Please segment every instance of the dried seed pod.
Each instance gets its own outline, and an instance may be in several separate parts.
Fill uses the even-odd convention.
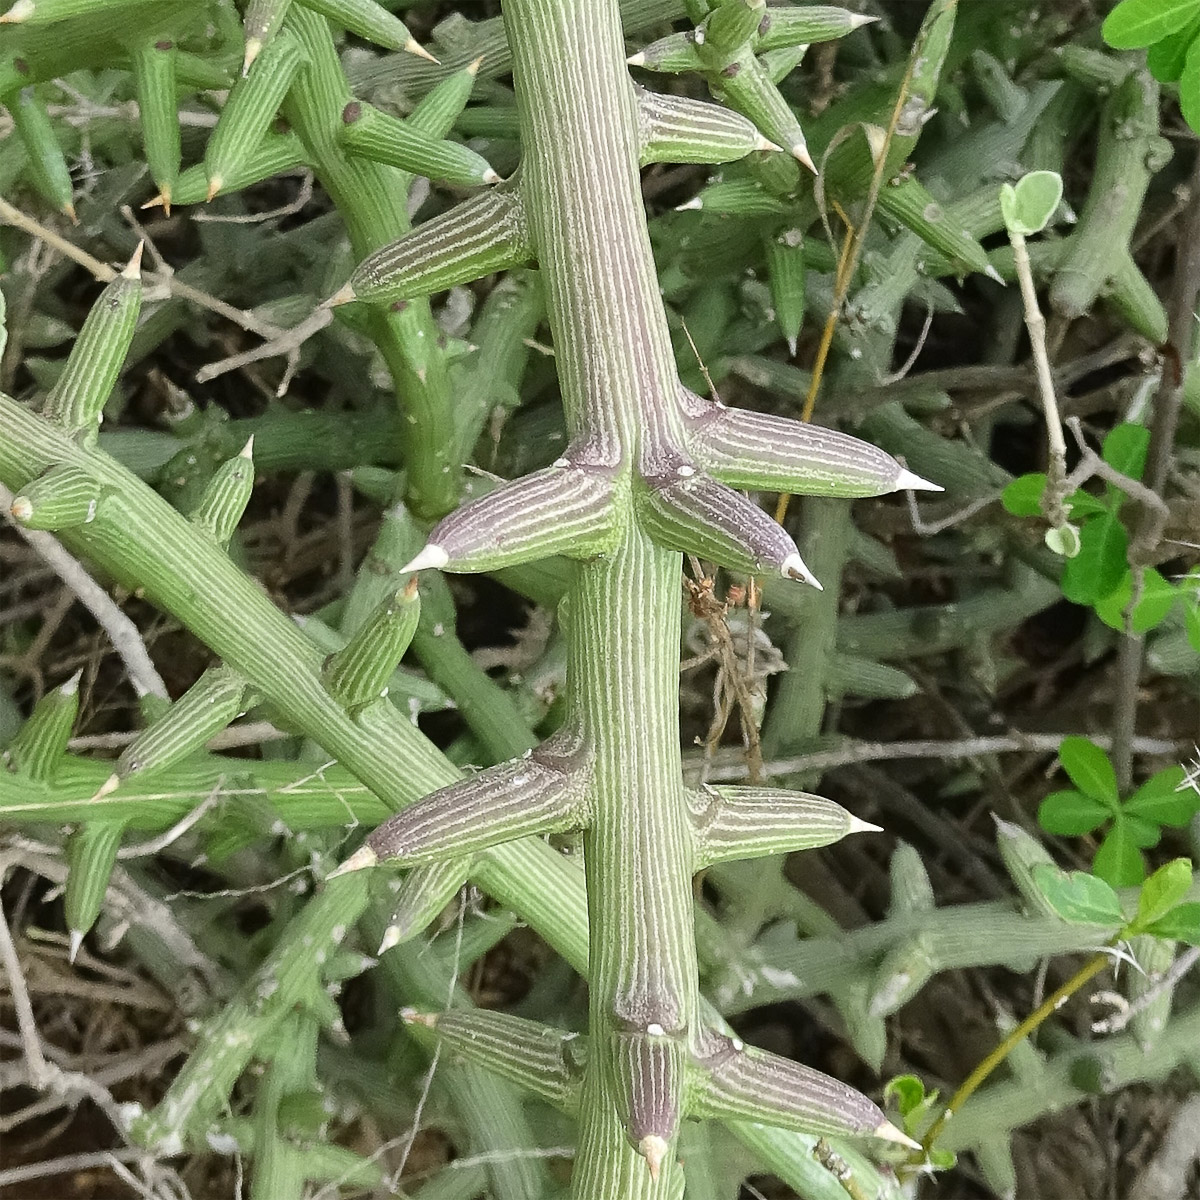
[[[534,252],[518,190],[502,186],[474,197],[420,225],[409,234],[367,257],[354,271],[348,284],[325,303],[331,306],[355,300],[384,304],[426,295],[532,261]]]
[[[79,710],[78,686],[82,673],[82,668],[60,687],[43,695],[29,716],[0,756],[0,764],[10,772],[44,783],[51,781],[64,754]]]
[[[210,136],[205,150],[204,167],[208,185],[206,198],[212,200],[226,185],[226,181],[242,170],[263,139],[304,60],[299,42],[285,29],[272,38],[244,77],[238,79],[230,91],[217,123]]]
[[[59,531],[87,524],[94,520],[99,513],[104,493],[102,485],[86,471],[74,466],[61,466],[52,468],[29,484],[12,502],[11,515],[27,529]]]
[[[201,749],[207,741],[243,713],[252,701],[245,679],[229,667],[222,665],[206,670],[193,686],[171,705],[166,714],[135,738],[124,750],[117,761],[116,777],[126,778],[133,774],[167,767]]]
[[[205,530],[223,547],[227,545],[249,502],[254,485],[253,442],[252,436],[239,454],[220,465],[210,480],[190,516],[192,523]]]
[[[152,179],[159,190],[159,198],[164,211],[169,214],[174,188],[181,166],[181,134],[178,112],[176,69],[176,50],[172,39],[160,36],[152,36],[144,39],[132,49],[132,64],[142,132],[143,145]]]
[[[352,713],[387,695],[387,683],[412,640],[421,613],[416,577],[381,604],[344,647],[331,655],[324,664],[323,675],[330,692]]]
[[[69,934],[69,960],[73,962],[85,936],[100,914],[125,828],[125,822],[111,819],[96,819],[84,823],[68,837],[66,847],[68,874],[64,890],[64,913]]]
[[[769,572],[821,586],[802,561],[792,537],[762,509],[741,494],[682,463],[675,475],[646,479],[643,486],[635,486],[635,503],[640,523],[654,540],[672,549],[692,553],[727,568],[753,574]]]
[[[436,567],[453,572],[480,572],[520,564],[559,554],[580,558],[594,557],[609,547],[615,526],[613,503],[615,484],[613,474],[606,469],[573,465],[567,458],[560,463],[504,485],[455,511],[436,525],[423,552],[404,568],[406,572]]]
[[[836,803],[808,793],[760,787],[707,786],[687,792],[691,810],[697,870],[717,862],[752,858],[829,845],[852,833],[878,831],[878,827],[859,820]]]
[[[67,215],[74,224],[76,220],[73,199],[73,187],[64,152],[55,133],[46,109],[32,88],[25,88],[6,101],[15,126],[28,155],[28,168],[30,181],[38,192],[57,210]]]
[[[345,106],[338,141],[348,153],[399,168],[410,173],[423,175],[435,181],[462,187],[472,187],[499,182],[499,176],[484,159],[466,146],[431,136],[409,122],[392,117],[363,102],[353,100]]]
[[[125,269],[107,286],[91,309],[69,355],[62,373],[47,398],[43,411],[45,418],[72,434],[83,434],[85,442],[93,439],[102,418],[102,410],[114,387],[134,333],[141,307],[142,293],[140,270],[142,248],[140,244]]]
[[[452,1009],[438,1014],[424,1014],[405,1009],[400,1015],[413,1030],[429,1029],[449,1052],[499,1075],[561,1110],[571,1113],[577,1110],[581,1083],[581,1067],[586,1051],[586,1040],[577,1034],[554,1029],[540,1023],[498,1012],[475,1009]]]
[[[638,88],[637,93],[641,143],[640,160],[643,166],[658,162],[691,163],[721,163],[739,159],[752,152],[779,149],[762,136],[751,121],[723,106],[699,101],[691,98],[658,93]]]

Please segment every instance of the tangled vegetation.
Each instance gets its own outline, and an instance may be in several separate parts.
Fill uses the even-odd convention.
[[[0,1196],[619,1199],[1200,1196],[1200,903],[1196,709],[1200,669],[1200,338],[1200,0],[859,0],[844,7],[751,0],[18,0],[0,15],[0,207],[5,340],[0,372],[0,893],[4,978]]]

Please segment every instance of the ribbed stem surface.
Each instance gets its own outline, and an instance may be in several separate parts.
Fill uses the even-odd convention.
[[[623,533],[616,551],[581,566],[569,599],[570,706],[595,754],[590,800],[593,821],[585,837],[591,956],[591,1040],[572,1195],[590,1200],[677,1196],[683,1183],[671,1148],[656,1182],[626,1132],[682,1107],[682,1080],[651,1078],[665,1043],[686,1046],[694,1023],[697,999],[688,818],[681,782],[677,699],[680,626],[680,555],[656,546],[636,525],[626,492],[618,500]],[[626,65],[616,0],[505,0],[504,12],[513,59],[523,147],[522,192],[544,282],[567,421],[574,445],[609,464],[646,469],[673,458],[682,442],[677,378],[640,196],[636,100]]]

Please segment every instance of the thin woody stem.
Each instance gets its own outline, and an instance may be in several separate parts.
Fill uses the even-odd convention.
[[[923,1149],[926,1154],[935,1146],[938,1137],[948,1122],[953,1116],[1004,1061],[1012,1050],[1060,1008],[1063,1003],[1082,988],[1109,964],[1109,956],[1105,951],[1093,956],[1069,979],[1045,999],[1026,1019],[1016,1026],[974,1070],[957,1090],[942,1113],[930,1128],[923,1139]]]

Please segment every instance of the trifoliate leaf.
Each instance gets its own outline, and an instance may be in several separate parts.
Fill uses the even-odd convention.
[[[1099,801],[1109,809],[1114,809],[1120,800],[1114,768],[1105,752],[1087,738],[1079,737],[1068,737],[1061,744],[1059,754],[1061,764],[1072,781],[1083,794]]]

